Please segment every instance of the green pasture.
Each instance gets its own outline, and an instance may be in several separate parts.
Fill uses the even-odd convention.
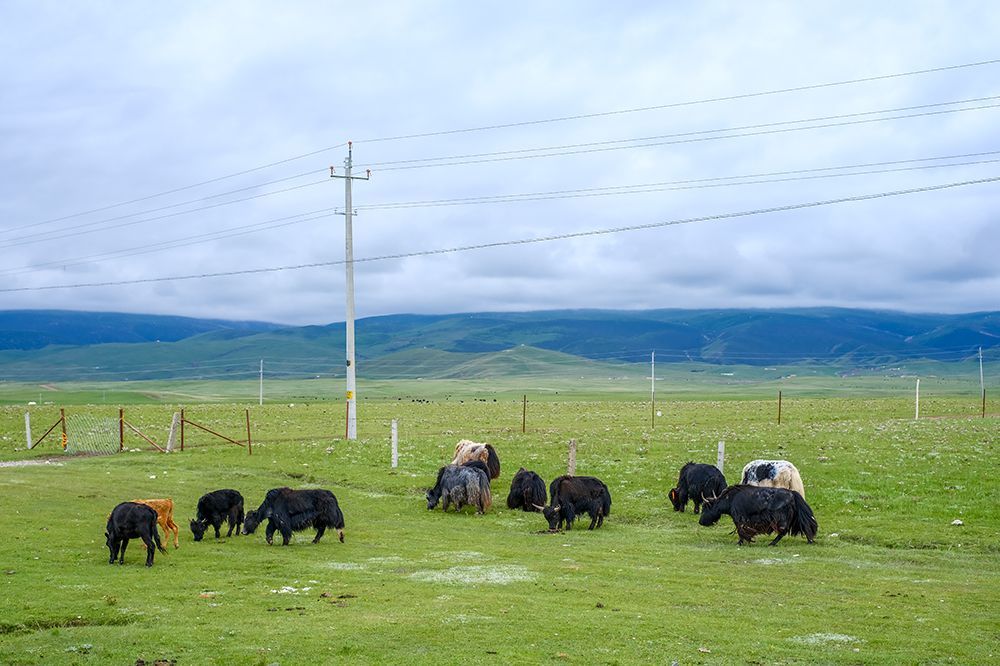
[[[844,377],[859,387],[815,395],[785,383],[767,384],[756,397],[707,389],[662,391],[654,424],[647,393],[565,394],[549,383],[544,394],[516,384],[363,383],[358,441],[343,440],[343,406],[339,384],[288,383],[257,407],[255,385],[151,385],[116,393],[111,387],[55,386],[39,405],[34,388],[0,394],[11,404],[0,407],[0,460],[52,462],[0,469],[0,595],[0,662],[12,664],[132,664],[160,659],[180,664],[476,663],[679,664],[984,664],[1000,662],[1000,530],[996,408],[982,419],[976,391],[927,390],[915,421],[911,381],[901,379],[889,389]],[[726,441],[726,477],[734,483],[744,462],[754,458],[785,458],[798,465],[821,530],[815,545],[789,536],[777,546],[737,546],[729,519],[704,529],[691,512],[674,513],[667,497],[683,462],[715,462],[718,441]],[[194,543],[187,525],[199,495],[216,488],[235,487],[254,509],[267,489],[283,485],[328,488],[337,495],[347,520],[345,544],[329,534],[314,546],[311,530],[296,534],[289,547],[267,546],[262,533]],[[511,477],[520,465],[537,471],[547,482],[565,471],[567,441],[578,441],[577,473],[601,477],[612,490],[612,512],[602,529],[547,533],[541,516],[510,511],[504,504]],[[254,453],[188,427],[184,450],[162,455],[130,432],[125,452],[110,456],[66,457],[53,437],[25,451],[24,412],[30,408],[36,436],[58,419],[60,406],[72,415],[113,418],[123,403],[128,421],[159,443],[165,441],[172,413],[184,405],[188,418],[236,439],[245,438],[245,409],[250,409]],[[493,443],[503,462],[488,515],[427,512],[423,494],[462,437]],[[125,566],[110,566],[103,536],[105,517],[120,500],[168,496],[175,500],[182,544],[146,570],[138,543],[129,545]],[[390,468],[389,432],[392,419],[399,423],[400,467]],[[781,425],[776,420],[776,392],[785,390]],[[185,398],[206,392],[217,394],[217,403]],[[522,395],[529,395],[524,433]]]

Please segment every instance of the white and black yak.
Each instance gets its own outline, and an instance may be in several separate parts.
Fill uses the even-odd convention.
[[[719,469],[713,465],[689,462],[681,468],[677,486],[670,491],[669,496],[675,511],[683,512],[689,499],[693,501],[694,514],[698,514],[705,497],[719,495],[727,486],[726,479]]]
[[[441,502],[444,511],[448,510],[450,504],[454,504],[457,511],[466,505],[474,506],[479,514],[485,513],[492,504],[492,499],[489,476],[477,463],[476,465],[448,465],[439,469],[435,486],[426,492],[427,508],[432,511]]]
[[[285,546],[289,544],[293,532],[305,529],[311,526],[317,530],[313,543],[318,543],[328,527],[337,530],[340,542],[344,542],[344,517],[334,494],[328,490],[320,489],[293,490],[287,487],[270,489],[259,508],[246,514],[242,534],[251,535],[263,521],[267,519],[266,538],[268,545],[272,544],[273,536],[276,531],[280,532]]]
[[[708,498],[698,523],[703,526],[713,526],[725,513],[732,517],[739,540],[738,544],[750,543],[756,535],[778,533],[770,545],[775,545],[787,534],[806,536],[808,543],[813,543],[818,529],[818,524],[811,509],[800,494],[783,488],[762,487],[741,484],[728,487],[717,498]]]
[[[499,458],[493,446],[489,444],[475,442],[463,439],[456,444],[454,459],[451,462],[452,465],[460,465],[473,460],[478,460],[487,465],[490,479],[495,479],[499,477],[501,471]]]
[[[804,498],[805,497],[803,484],[798,469],[791,463],[784,460],[753,460],[743,468],[741,483],[745,485],[751,485],[765,487],[785,488],[796,492]]]
[[[525,470],[522,466],[512,479],[510,490],[506,501],[507,507],[511,509],[520,509],[526,512],[541,511],[547,501],[546,489],[544,481],[536,472]]]
[[[555,479],[550,486],[550,506],[539,507],[548,522],[550,530],[561,529],[565,521],[567,531],[571,530],[573,522],[577,515],[586,513],[592,518],[588,530],[602,527],[604,518],[610,514],[611,500],[610,491],[602,481],[594,477],[563,475]]]

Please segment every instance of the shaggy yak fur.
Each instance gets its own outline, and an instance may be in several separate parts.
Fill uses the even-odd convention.
[[[526,470],[522,466],[512,479],[511,486],[506,502],[508,509],[520,509],[526,512],[537,512],[546,504],[547,498],[544,481],[535,472]]]
[[[677,486],[669,492],[669,496],[675,511],[683,512],[689,499],[693,501],[694,513],[699,514],[704,498],[717,496],[728,486],[723,474],[713,465],[689,462],[681,468]]]
[[[204,494],[197,502],[197,518],[190,521],[190,528],[194,536],[194,541],[200,541],[210,525],[214,528],[216,539],[220,538],[220,528],[224,520],[228,522],[228,530],[227,537],[231,537],[235,528],[237,535],[241,533],[241,526],[244,520],[244,499],[238,491],[230,489],[221,489]]]
[[[318,543],[328,527],[338,530],[339,541],[344,542],[344,517],[333,493],[323,489],[294,490],[287,487],[270,489],[259,508],[246,514],[243,529],[243,534],[252,534],[261,522],[267,519],[266,538],[268,545],[272,544],[275,531],[279,531],[283,539],[283,545],[288,546],[293,531],[300,531],[311,526],[316,528],[316,535],[312,543]]]
[[[451,463],[453,465],[460,465],[472,460],[479,460],[486,464],[489,472],[489,478],[494,479],[498,478],[500,474],[500,460],[495,450],[492,445],[473,442],[469,440],[461,440],[456,445],[454,458]]]
[[[756,535],[776,532],[777,536],[769,545],[776,545],[786,533],[805,536],[808,542],[812,544],[818,529],[818,524],[811,509],[800,494],[783,488],[761,487],[740,484],[728,487],[718,498],[707,502],[699,520],[700,525],[707,526],[715,524],[724,513],[732,516],[739,539],[738,544],[750,543]]]
[[[492,506],[492,499],[489,476],[479,465],[448,465],[439,469],[436,484],[426,494],[428,511],[433,509],[441,502],[444,512],[448,510],[449,504],[454,503],[457,511],[466,505],[476,506],[477,513],[482,514]]]
[[[550,530],[561,529],[565,521],[567,531],[571,530],[573,521],[578,514],[587,513],[591,518],[589,530],[601,527],[604,518],[610,514],[611,500],[610,492],[605,484],[596,477],[563,475],[557,478],[550,484],[550,505],[541,509],[549,525]]]
[[[174,501],[168,497],[166,499],[137,499],[132,501],[136,503],[144,504],[154,509],[157,514],[157,522],[164,532],[164,537],[169,540],[170,534],[173,531],[173,540],[175,549],[179,547],[179,528],[173,520]]]
[[[140,538],[146,547],[146,567],[152,567],[154,559],[154,548],[165,554],[166,550],[162,547],[157,529],[157,512],[147,505],[134,502],[123,502],[115,507],[108,518],[105,535],[107,546],[110,552],[109,564],[114,564],[117,558],[119,564],[124,564],[124,558],[129,539]]]
[[[798,469],[791,463],[784,460],[753,460],[744,467],[741,483],[747,485],[783,488],[797,492],[804,498],[804,488]]]

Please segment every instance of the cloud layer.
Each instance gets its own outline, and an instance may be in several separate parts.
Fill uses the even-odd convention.
[[[1,31],[0,81],[5,91],[0,121],[0,308],[90,309],[310,323],[344,319],[343,217],[344,181],[328,178],[328,165],[342,172],[347,140],[353,140],[355,165],[373,170],[372,181],[354,183],[355,258],[362,259],[652,224],[1000,176],[1000,99],[1000,64],[695,104],[689,102],[993,60],[1000,16],[989,3],[837,3],[612,7],[599,3],[386,3],[362,6],[306,2],[285,6],[220,2],[205,6],[107,8],[40,3],[7,7]],[[997,309],[1000,290],[1000,183],[989,183],[859,202],[469,251],[360,262],[356,267],[357,315],[564,308],[851,306],[949,312]],[[56,289],[50,287],[316,264],[333,265],[201,279]],[[524,194],[519,201],[482,200]]]

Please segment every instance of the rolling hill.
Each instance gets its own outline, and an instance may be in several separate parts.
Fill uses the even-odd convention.
[[[1000,351],[1000,312],[950,315],[816,308],[777,310],[659,310],[637,311],[572,310],[522,313],[471,313],[444,315],[391,315],[357,320],[358,363],[369,378],[472,378],[503,374],[550,372],[605,375],[626,366],[647,363],[653,350],[659,363],[699,363],[768,366],[804,363],[859,367],[925,359],[942,362],[968,360],[979,349]],[[262,358],[271,377],[343,376],[344,325],[287,327],[257,322],[234,322],[140,315],[21,311],[0,313],[0,379],[9,381],[122,380],[190,378],[248,379],[256,376]],[[37,334],[31,345],[23,342]]]

